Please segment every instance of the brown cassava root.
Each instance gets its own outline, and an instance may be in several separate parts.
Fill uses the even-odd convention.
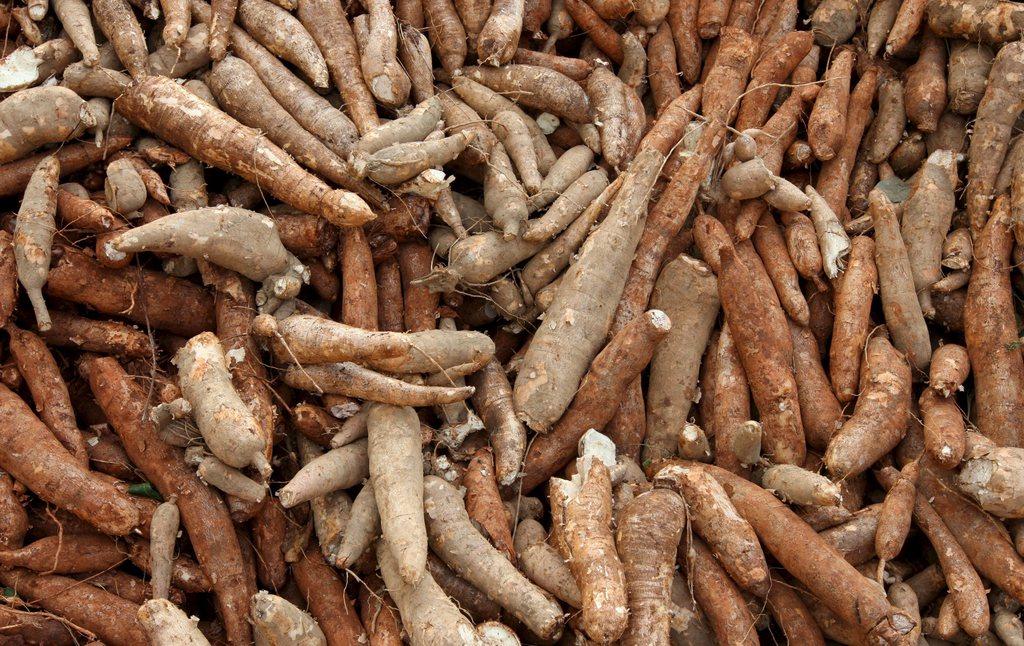
[[[1024,257],[1023,9],[1008,0],[394,0],[52,0],[0,9],[5,45],[0,63],[0,230],[0,495],[0,643],[421,645],[568,644],[817,644],[1024,643],[1017,607],[1024,599],[1024,361],[1019,328]]]

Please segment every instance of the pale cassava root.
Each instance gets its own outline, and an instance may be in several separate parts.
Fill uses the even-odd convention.
[[[0,326],[0,582],[0,643],[423,645],[565,644],[817,644],[1022,643],[1018,604],[1024,603],[1024,362],[1020,334],[1024,223],[1022,8],[1008,0],[636,0],[31,0],[0,10],[6,45],[0,63]]]

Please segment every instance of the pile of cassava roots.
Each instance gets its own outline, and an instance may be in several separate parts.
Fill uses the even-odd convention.
[[[0,626],[0,646],[402,646],[667,646],[1024,644],[1024,335],[1024,3],[998,0],[393,0],[20,0],[0,6]]]

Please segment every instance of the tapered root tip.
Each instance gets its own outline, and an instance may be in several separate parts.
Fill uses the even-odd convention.
[[[493,49],[493,43],[489,41],[485,42],[482,42],[478,49],[478,56],[482,56],[481,64],[497,67],[501,67],[501,62],[499,52],[489,53],[488,52]]]
[[[264,480],[268,479],[272,472],[272,466],[265,456],[262,452],[258,452],[252,457],[251,464]]]
[[[375,215],[367,203],[356,194],[340,189],[336,189],[326,194],[324,201],[321,215],[334,225],[342,227],[353,226],[359,226],[374,219]]]
[[[326,69],[317,72],[316,77],[312,79],[314,87],[322,89],[329,87],[329,77],[328,73]]]
[[[546,433],[550,428],[552,424],[535,419],[526,411],[516,411],[516,415],[521,422],[529,428],[539,433]]]
[[[82,124],[87,128],[95,127],[97,123],[96,116],[91,112],[89,104],[84,104],[79,112],[79,117]]]
[[[37,289],[35,290],[26,290],[35,314],[38,330],[42,332],[49,331],[52,326],[51,321],[46,304],[41,291]]]
[[[300,273],[290,272],[268,276],[264,281],[259,291],[270,297],[283,301],[287,301],[297,297],[304,282],[308,282],[308,271],[304,266],[300,265],[294,270]]]
[[[450,292],[454,290],[461,279],[462,278],[447,268],[439,268],[434,270],[425,277],[413,280],[411,284],[416,285],[423,285],[427,286],[431,293]]]
[[[278,329],[278,323],[274,316],[267,314],[260,314],[253,319],[252,324],[252,332],[261,337],[269,337],[275,335]]]
[[[298,496],[286,488],[284,488],[278,492],[278,498],[281,505],[286,509],[293,507],[301,502]]]
[[[166,44],[179,50],[185,39],[187,33],[177,26],[173,26],[164,29],[162,33],[163,38]]]
[[[218,21],[215,15],[213,22],[210,27],[209,46],[209,51],[211,59],[216,62],[221,60],[227,55],[227,34],[226,30],[230,27],[225,27],[223,21]]]
[[[350,560],[345,556],[338,556],[334,554],[328,559],[335,568],[341,570],[347,570],[350,564]]]

